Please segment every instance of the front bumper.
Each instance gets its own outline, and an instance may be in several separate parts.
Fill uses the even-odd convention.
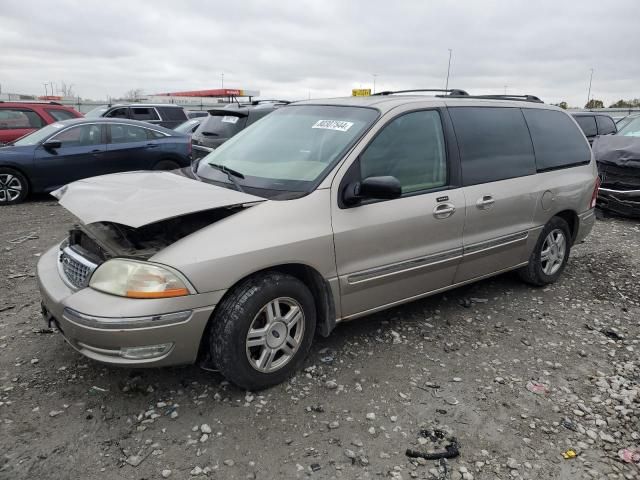
[[[197,359],[201,338],[212,312],[225,291],[197,294],[165,299],[132,299],[114,296],[86,288],[74,292],[62,279],[58,269],[58,247],[54,247],[45,253],[38,262],[37,277],[45,319],[55,322],[67,342],[85,356],[104,363],[124,366],[153,367],[194,363]],[[159,345],[167,346],[150,358],[126,358],[127,352],[146,347]]]
[[[640,218],[640,189],[633,189],[625,190],[610,188],[603,186],[598,191],[597,203],[598,207],[626,217]]]

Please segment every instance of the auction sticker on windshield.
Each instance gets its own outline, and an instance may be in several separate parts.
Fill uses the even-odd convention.
[[[239,118],[240,117],[234,116],[223,116],[221,121],[224,123],[228,123],[235,124],[238,122]]]
[[[353,125],[353,122],[333,120],[319,120],[311,127],[313,128],[334,130],[344,132],[348,131]]]

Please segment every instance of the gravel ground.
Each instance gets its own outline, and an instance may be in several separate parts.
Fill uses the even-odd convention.
[[[215,374],[192,367],[146,370],[108,368],[79,356],[56,332],[47,331],[41,321],[34,269],[39,255],[64,237],[73,220],[62,208],[46,197],[25,204],[1,209],[0,254],[0,479],[313,478],[420,478],[443,479],[572,478],[640,479],[640,465],[621,460],[624,449],[640,448],[640,227],[636,221],[607,218],[599,220],[587,242],[574,248],[569,266],[558,283],[542,290],[525,286],[511,273],[339,326],[329,339],[318,338],[306,363],[306,369],[287,383],[258,393],[240,391]],[[411,459],[404,454],[407,448],[426,452],[440,449],[459,445],[460,456],[447,460]]]

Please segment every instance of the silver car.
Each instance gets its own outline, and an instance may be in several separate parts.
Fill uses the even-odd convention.
[[[283,107],[236,135],[190,169],[170,172],[131,172],[76,181],[55,192],[61,204],[80,220],[67,239],[44,254],[37,267],[45,320],[54,324],[73,348],[90,358],[107,364],[146,367],[196,363],[214,368],[239,387],[258,390],[283,381],[300,367],[316,335],[329,336],[336,324],[517,268],[524,281],[539,286],[556,281],[565,267],[572,246],[585,238],[593,226],[598,173],[588,143],[575,121],[559,108],[543,104],[534,97],[512,98],[475,97],[456,91],[432,96],[390,93],[369,97],[300,102]]]

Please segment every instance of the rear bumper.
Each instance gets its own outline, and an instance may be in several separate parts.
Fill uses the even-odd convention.
[[[579,220],[578,225],[578,231],[574,243],[579,243],[583,241],[589,234],[594,227],[596,218],[595,213],[595,209],[591,209],[585,212],[584,212],[578,216]]]
[[[69,288],[60,277],[57,266],[58,247],[54,247],[42,256],[38,264],[37,276],[45,320],[52,321],[58,326],[66,341],[76,350],[89,358],[111,365],[146,367],[154,367],[194,363],[197,358],[203,332],[216,305],[224,292],[191,295],[169,299],[136,300],[106,294],[87,288],[76,291]]]

